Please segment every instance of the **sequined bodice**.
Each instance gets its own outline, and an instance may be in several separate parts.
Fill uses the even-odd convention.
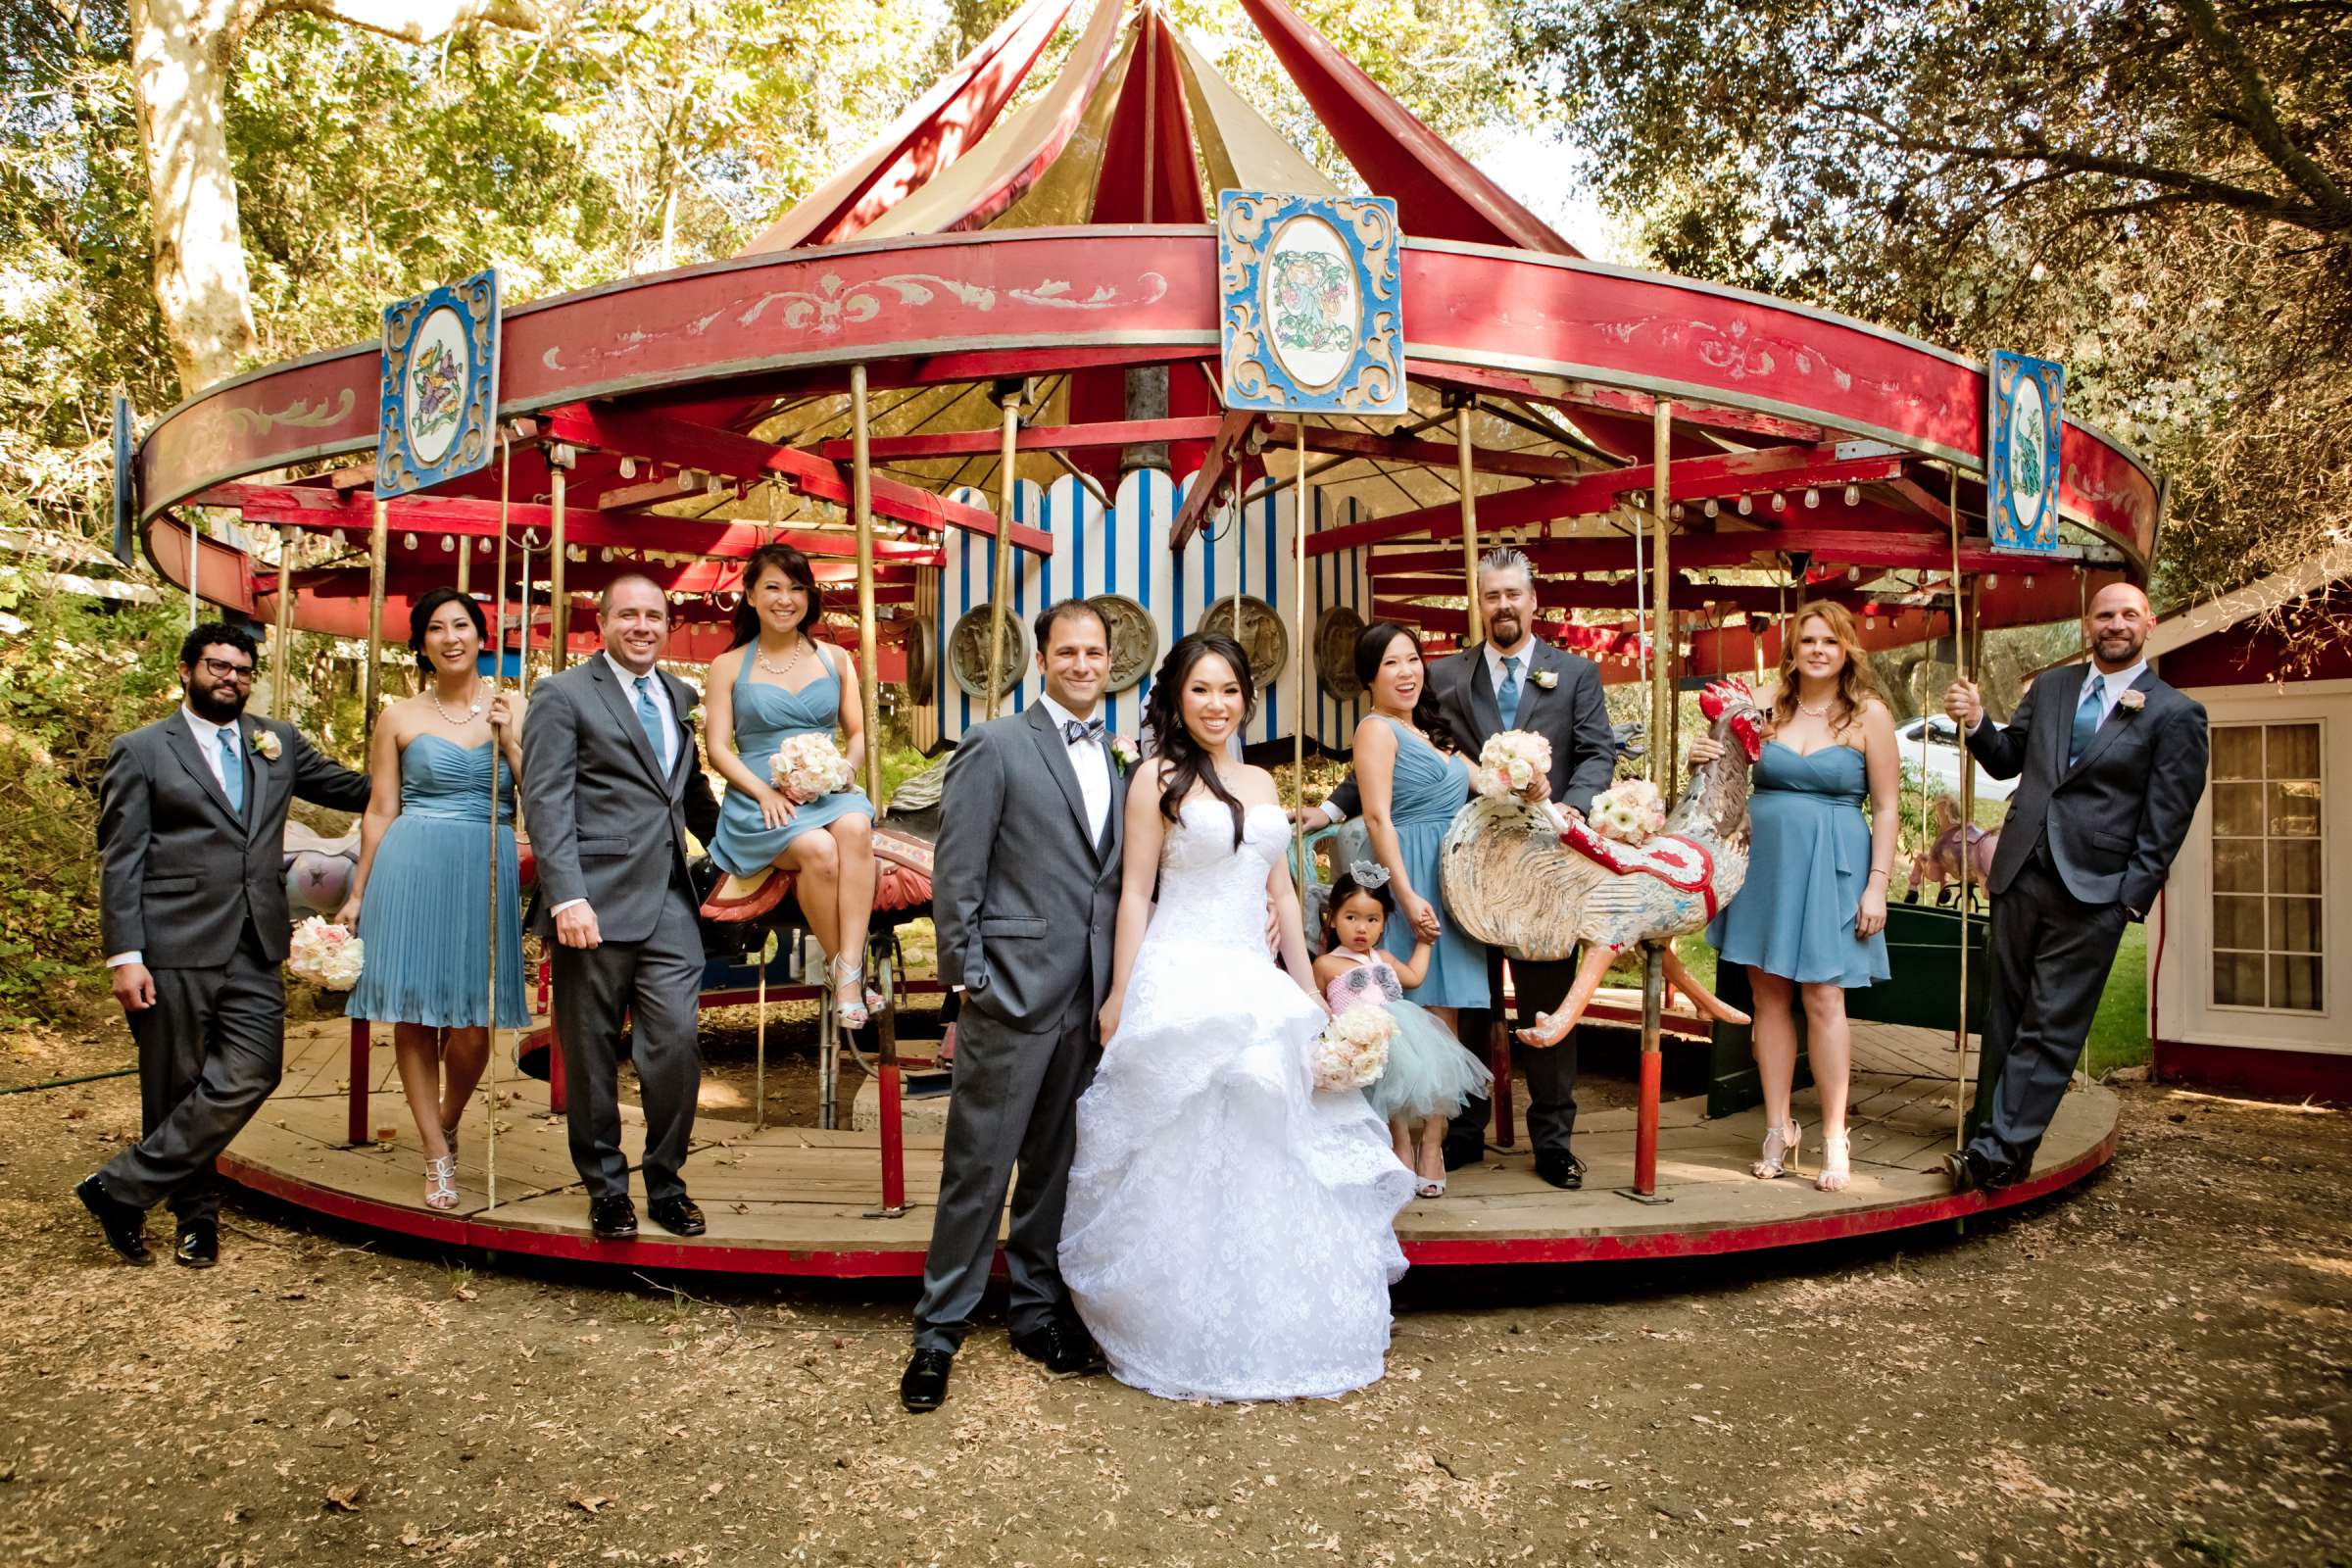
[[[1206,797],[1185,802],[1163,842],[1158,902],[1147,939],[1241,947],[1263,955],[1267,880],[1272,867],[1281,859],[1292,833],[1282,808],[1263,803],[1245,808],[1243,843],[1236,850],[1231,809],[1221,801]]]

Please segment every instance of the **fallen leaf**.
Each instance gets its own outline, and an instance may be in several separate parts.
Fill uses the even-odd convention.
[[[325,1503],[329,1509],[342,1512],[359,1512],[359,1503],[367,1489],[367,1483],[363,1483],[330,1486],[325,1492]]]
[[[614,1501],[614,1497],[605,1494],[574,1494],[567,1499],[570,1505],[578,1507],[592,1516],[597,1514],[604,1507]]]

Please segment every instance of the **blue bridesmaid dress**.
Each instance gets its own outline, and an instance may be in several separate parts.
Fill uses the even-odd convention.
[[[732,688],[734,744],[741,760],[760,778],[768,779],[770,762],[784,740],[805,733],[836,734],[842,690],[829,648],[814,644],[823,672],[798,692],[751,678],[757,651],[747,647]],[[758,802],[746,791],[729,788],[722,799],[719,823],[709,852],[712,861],[731,874],[751,878],[769,865],[794,839],[855,812],[873,818],[875,810],[861,790],[851,788],[797,807],[793,819],[778,829],[765,828]]]
[[[401,809],[378,843],[364,895],[358,934],[364,945],[363,972],[345,1007],[350,1017],[442,1028],[479,1028],[485,1023],[489,919],[485,868],[492,759],[499,774],[497,1023],[502,1030],[528,1026],[523,995],[513,778],[492,739],[469,748],[429,732],[411,740],[401,755]]]
[[[1442,753],[1406,726],[1378,714],[1396,730],[1398,744],[1392,788],[1391,818],[1397,835],[1404,868],[1414,892],[1440,910],[1441,927],[1422,984],[1404,992],[1404,998],[1421,1006],[1486,1008],[1490,998],[1486,950],[1445,908],[1439,870],[1442,841],[1452,820],[1471,795],[1470,762],[1459,755]],[[1400,911],[1389,918],[1380,945],[1399,960],[1409,960],[1415,942],[1410,926]]]
[[[1845,989],[1866,987],[1890,976],[1884,932],[1857,941],[1855,921],[1868,877],[1871,845],[1864,754],[1852,747],[1833,744],[1805,756],[1777,741],[1767,741],[1751,775],[1751,858],[1741,890],[1711,923],[1706,936],[1723,962],[1749,965],[1798,983],[1831,983]]]

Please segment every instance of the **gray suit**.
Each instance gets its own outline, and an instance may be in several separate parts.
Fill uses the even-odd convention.
[[[705,958],[688,872],[687,829],[708,843],[719,811],[700,767],[688,715],[698,699],[691,685],[658,671],[676,728],[671,765],[664,770],[611,662],[602,654],[535,684],[523,732],[525,811],[543,894],[533,922],[552,954],[555,1024],[564,1054],[570,1154],[592,1199],[627,1196],[629,1167],[621,1150],[616,1078],[620,1033],[626,1016],[647,1128],[643,1171],[649,1200],[685,1194],[681,1170],[689,1149],[701,1072],[696,1009]],[[555,906],[584,898],[596,915],[602,946],[586,950],[564,947],[553,939]]]
[[[213,1163],[276,1085],[282,1072],[283,986],[279,966],[287,954],[290,922],[282,868],[284,822],[293,797],[344,811],[366,808],[369,779],[323,757],[289,724],[248,716],[239,720],[244,810],[234,810],[179,711],[115,740],[104,772],[98,840],[102,868],[102,935],[107,955],[137,951],[155,979],[156,1004],[127,1017],[140,1054],[143,1137],[100,1172],[109,1195],[143,1208],[165,1201],[182,1221],[209,1218],[219,1207]],[[255,734],[274,736],[281,755],[274,760],[254,754]]]
[[[940,978],[966,990],[957,1027],[956,1092],[950,1103],[940,1196],[915,1322],[917,1348],[956,1350],[984,1292],[1006,1190],[1017,1162],[1007,1253],[1012,1331],[1025,1334],[1067,1305],[1056,1260],[1075,1133],[1074,1108],[1098,1055],[1098,1014],[1107,996],[1122,857],[1125,779],[1102,747],[1111,786],[1104,829],[1090,842],[1084,804],[1067,747],[1043,703],[966,733],[948,770],[932,881]]]
[[[1591,661],[1538,639],[1533,639],[1513,728],[1543,735],[1552,744],[1551,798],[1582,812],[1611,781],[1617,756],[1598,669]],[[1474,758],[1488,740],[1504,729],[1483,643],[1435,663],[1429,671],[1430,693],[1441,722],[1458,750]],[[1520,1052],[1514,1057],[1529,1077],[1529,1137],[1538,1151],[1569,1152],[1577,1109],[1573,1091],[1579,1062],[1575,1031],[1552,1048]],[[1513,961],[1518,1016],[1527,1020],[1557,1007],[1573,982],[1578,965],[1573,956],[1560,962]],[[1455,1117],[1447,1137],[1449,1158],[1459,1164],[1481,1151],[1490,1102],[1475,1099]],[[1464,1009],[1460,1026],[1465,1047],[1481,1057],[1493,1015],[1489,1010]],[[1332,793],[1332,802],[1352,816],[1360,811],[1360,798],[1352,776]],[[1499,1009],[1502,994],[1500,954],[1489,950],[1489,989]],[[1557,678],[1548,690],[1536,680],[1544,672]]]
[[[2075,712],[2091,666],[2082,663],[2047,671],[2034,682],[2006,729],[1985,723],[1967,739],[1969,749],[1992,776],[2021,780],[2008,806],[1990,877],[1990,983],[1970,1146],[1998,1173],[2020,1178],[2027,1172],[2083,1047],[2125,924],[2145,915],[2164,883],[2205,788],[2210,742],[2205,710],[2147,670],[2132,686],[2145,701],[2140,712],[2115,706],[2071,766],[2067,763]]]

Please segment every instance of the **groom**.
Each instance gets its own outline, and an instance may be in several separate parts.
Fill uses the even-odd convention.
[[[1477,575],[1486,640],[1433,665],[1428,674],[1430,697],[1458,749],[1473,760],[1493,735],[1512,728],[1541,734],[1551,746],[1550,800],[1581,815],[1613,776],[1617,754],[1598,669],[1591,661],[1556,648],[1535,636],[1536,598],[1532,565],[1522,552],[1504,546],[1481,558]],[[1527,1118],[1537,1176],[1558,1189],[1580,1190],[1587,1166],[1570,1148],[1576,1116],[1577,1037],[1573,1031],[1556,1046],[1519,1054],[1530,1089]],[[1579,968],[1574,953],[1558,962],[1511,961],[1518,1015],[1528,1020],[1558,1007]],[[1448,1170],[1482,1158],[1490,1102],[1475,1098],[1453,1119],[1445,1142]],[[1304,822],[1308,832],[1361,810],[1352,775]],[[1491,1013],[1465,1009],[1460,1018],[1460,1039],[1483,1059]],[[1489,949],[1489,984],[1495,1010],[1502,1008],[1501,954]]]
[[[681,1173],[690,1146],[700,1079],[697,1005],[705,958],[687,865],[686,829],[709,842],[719,811],[701,768],[689,716],[698,701],[692,686],[656,668],[668,639],[667,599],[650,578],[626,573],[606,588],[599,612],[605,652],[533,687],[523,733],[523,796],[545,901],[533,927],[551,943],[556,1029],[564,1059],[569,1151],[589,1195],[591,1231],[598,1240],[630,1240],[638,1229],[620,1139],[616,1066],[625,1016],[647,1130],[642,1165],[651,1217],[676,1236],[704,1234],[705,1216],[687,1194]]]
[[[1080,599],[1049,605],[1034,623],[1042,701],[965,733],[946,774],[932,888],[939,973],[962,997],[940,1193],[914,1325],[914,1349],[901,1381],[902,1402],[912,1413],[936,1409],[944,1400],[953,1361],[983,1295],[1013,1165],[1018,1165],[1006,1250],[1012,1346],[1058,1376],[1100,1372],[1104,1359],[1070,1305],[1056,1260],[1075,1136],[1074,1108],[1099,1054],[1097,1020],[1107,994],[1123,843],[1124,779],[1097,711],[1110,665],[1106,628],[1099,613]]]
[[[245,717],[258,648],[246,631],[215,620],[195,626],[183,639],[177,668],[185,696],[179,710],[112,743],[103,778],[98,842],[102,868],[101,922],[114,995],[126,1013],[139,1055],[144,1136],[74,1189],[116,1251],[132,1264],[151,1262],[142,1235],[147,1209],[162,1201],[178,1219],[173,1260],[191,1268],[218,1262],[216,1160],[277,1084],[282,1070],[284,997],[280,965],[287,955],[290,923],[282,865],[284,826],[291,798],[350,812],[368,806],[370,779],[321,757],[290,724]]]
[[[2119,582],[2099,590],[2083,621],[2092,661],[2049,669],[2032,684],[2008,726],[1985,723],[1978,687],[1962,678],[1946,691],[1947,714],[1966,727],[1968,749],[1994,778],[2017,778],[1990,876],[1988,1014],[1983,1026],[1980,1084],[1967,1146],[1945,1159],[1955,1192],[2005,1187],[2024,1177],[2064,1094],[2097,1009],[2124,926],[2146,918],[2187,832],[2206,785],[2209,739],[2205,710],[2155,675],[2141,652],[2152,622],[2142,590]]]

